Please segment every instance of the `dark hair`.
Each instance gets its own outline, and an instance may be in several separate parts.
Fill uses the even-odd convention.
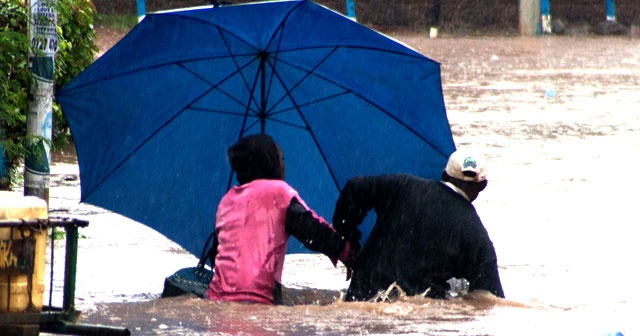
[[[281,179],[280,157],[277,143],[268,135],[264,134],[248,135],[242,138],[228,149],[227,153],[232,169],[236,174],[237,183],[244,184],[257,179]]]

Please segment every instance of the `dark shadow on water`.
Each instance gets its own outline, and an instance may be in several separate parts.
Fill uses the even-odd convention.
[[[318,305],[328,305],[333,303],[342,298],[342,292],[335,290],[318,289],[308,288],[301,289],[291,288],[283,288],[283,305],[287,306],[311,304]]]

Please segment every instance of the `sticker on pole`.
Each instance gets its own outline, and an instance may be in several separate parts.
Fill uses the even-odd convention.
[[[57,20],[55,6],[55,1],[49,0],[32,0],[31,15],[31,25],[30,34],[31,44],[34,52],[42,52],[44,56],[51,57],[56,53],[58,45],[58,40],[56,24]]]

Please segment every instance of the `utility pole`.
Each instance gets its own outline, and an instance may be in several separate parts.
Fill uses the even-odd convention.
[[[539,29],[540,24],[541,20],[541,5],[540,0],[520,0],[519,5],[519,30],[521,35],[530,36],[536,35]]]
[[[439,26],[440,9],[441,11],[442,0],[431,0],[431,5],[429,9],[428,9],[429,33],[430,38],[437,38],[438,34]]]
[[[29,36],[31,44],[30,62],[33,79],[30,98],[27,111],[27,146],[29,153],[25,159],[24,184],[24,196],[36,196],[49,202],[49,192],[50,166],[53,112],[52,108],[54,84],[54,59],[58,44],[57,27],[56,0],[30,0],[30,15]]]

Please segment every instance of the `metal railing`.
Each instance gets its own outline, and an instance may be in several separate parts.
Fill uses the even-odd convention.
[[[0,220],[0,228],[39,230],[46,230],[50,228],[64,228],[66,235],[65,262],[63,289],[63,303],[61,309],[49,306],[43,306],[42,312],[34,312],[30,309],[25,312],[18,312],[0,313],[0,332],[4,335],[8,333],[22,335],[34,330],[36,336],[40,332],[56,333],[70,335],[130,335],[129,329],[124,328],[76,323],[77,318],[81,313],[75,309],[75,297],[78,243],[78,229],[82,227],[88,227],[88,221],[71,218],[50,217],[46,219],[20,220]],[[52,294],[53,278],[53,273],[50,280],[50,298]],[[31,267],[29,276],[33,278],[33,267]],[[29,289],[29,299],[31,302],[31,290]],[[7,305],[11,299],[7,297]],[[6,275],[10,276],[8,270]]]

